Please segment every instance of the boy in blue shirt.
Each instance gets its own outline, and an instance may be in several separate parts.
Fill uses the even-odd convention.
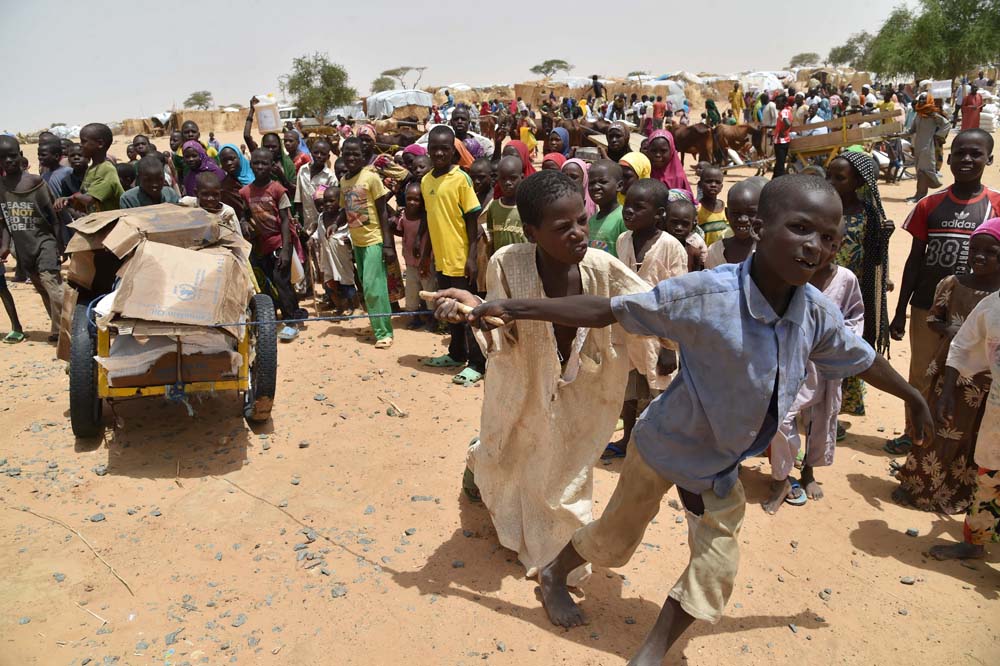
[[[479,305],[467,318],[475,324],[487,316],[548,321],[560,326],[602,328],[618,322],[628,333],[674,340],[680,348],[680,373],[665,392],[656,398],[638,421],[615,491],[600,519],[580,528],[556,559],[538,572],[544,606],[554,624],[569,627],[585,624],[584,614],[568,594],[567,574],[588,561],[611,567],[624,565],[641,542],[647,525],[657,514],[662,496],[676,484],[690,522],[690,563],[671,592],[652,630],[630,662],[631,666],[659,665],[672,644],[695,619],[718,621],[733,590],[739,559],[738,541],[747,502],[738,475],[740,462],[765,450],[790,407],[812,361],[826,380],[859,375],[875,387],[902,398],[913,412],[916,432],[928,432],[933,420],[922,397],[858,336],[846,329],[840,310],[808,283],[824,254],[840,241],[842,209],[838,195],[824,180],[793,174],[770,182],[761,194],[758,212],[764,223],[756,252],[742,264],[732,264],[663,281],[649,292],[608,298],[586,295],[557,298],[498,300]],[[449,307],[439,299],[442,312]]]

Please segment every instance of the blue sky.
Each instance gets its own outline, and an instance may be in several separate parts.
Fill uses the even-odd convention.
[[[358,93],[367,94],[371,82],[382,70],[402,65],[427,65],[422,84],[445,85],[460,81],[472,85],[519,82],[533,78],[528,69],[546,58],[563,58],[574,64],[573,75],[623,76],[634,69],[662,73],[680,69],[721,73],[752,69],[779,69],[796,53],[812,50],[823,55],[858,30],[876,31],[898,0],[840,0],[834,3],[721,2],[717,1],[632,3],[630,7],[642,7],[641,18],[627,18],[621,8],[596,0],[515,5],[474,0],[407,3],[372,0],[341,7],[326,0],[214,2],[201,0],[66,3],[53,0],[2,0],[5,52],[16,55],[4,76],[5,102],[0,108],[0,130],[31,131],[58,122],[77,124],[146,116],[179,106],[192,90],[211,90],[217,104],[243,103],[254,93],[279,92],[277,78],[287,72],[294,57],[319,51],[346,68]],[[528,33],[517,6],[528,7],[533,12]],[[696,21],[695,11],[714,20]]]

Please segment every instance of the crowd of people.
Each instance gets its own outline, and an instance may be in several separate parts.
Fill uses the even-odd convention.
[[[603,85],[595,78],[592,99],[543,102],[544,114],[607,114],[607,146],[597,160],[575,158],[569,134],[561,126],[539,133],[528,124],[497,133],[491,147],[470,134],[471,109],[456,105],[447,124],[432,124],[424,139],[392,154],[381,154],[373,124],[344,124],[335,135],[306,138],[294,129],[253,138],[254,100],[250,104],[242,145],[220,144],[189,121],[169,136],[169,151],[162,152],[144,135],[131,138],[128,161],[111,162],[112,130],[97,122],[82,127],[79,144],[41,135],[36,176],[14,137],[0,136],[0,258],[16,250],[17,267],[39,292],[58,337],[63,284],[61,268],[71,220],[91,212],[172,203],[203,208],[253,243],[252,264],[284,321],[279,338],[294,340],[309,297],[320,311],[367,311],[375,349],[393,346],[393,314],[406,313],[409,329],[448,327],[448,353],[423,359],[428,367],[455,368],[454,383],[485,386],[480,435],[469,449],[463,485],[467,494],[488,507],[500,540],[539,581],[551,621],[568,628],[585,620],[566,588],[585,581],[592,563],[619,567],[630,559],[667,490],[677,485],[691,525],[691,560],[632,664],[654,664],[694,620],[718,621],[734,588],[746,500],[739,478],[740,463],[751,456],[769,455],[773,480],[764,508],[768,514],[823,497],[816,470],[830,466],[845,431],[838,414],[864,414],[866,383],[902,399],[906,406],[905,434],[885,444],[898,457],[896,500],[923,510],[966,514],[964,542],[934,548],[935,557],[982,557],[1000,521],[1000,397],[990,377],[1000,370],[1000,194],[981,184],[995,147],[992,135],[971,126],[954,135],[947,160],[955,183],[919,200],[902,227],[913,237],[892,320],[887,307],[889,237],[893,230],[880,198],[878,165],[861,146],[846,149],[819,175],[784,175],[781,156],[789,128],[865,106],[937,107],[926,91],[913,96],[905,86],[881,91],[823,88],[752,98],[735,89],[726,116],[772,125],[777,162],[771,179],[757,176],[734,183],[723,200],[723,170],[699,163],[692,185],[667,127],[674,112],[663,100],[641,100],[642,149],[631,150],[623,97],[605,103]],[[597,521],[592,518],[592,471],[599,458],[624,458],[615,493]],[[910,372],[906,381],[884,360],[891,340],[902,340],[909,320]],[[7,344],[25,340],[11,293],[0,275],[0,292],[12,327]],[[726,122],[713,102],[705,113],[708,123]],[[535,116],[512,100],[509,116]],[[624,436],[611,442],[620,417]]]

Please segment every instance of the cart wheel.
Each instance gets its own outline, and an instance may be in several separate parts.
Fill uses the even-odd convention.
[[[91,438],[100,436],[103,432],[102,415],[102,400],[99,396],[97,384],[96,339],[90,329],[86,305],[78,305],[75,310],[72,325],[70,367],[69,372],[70,412],[72,430],[76,436],[82,438]]]
[[[251,301],[249,311],[250,321],[257,321],[258,325],[250,327],[250,345],[251,361],[248,374],[249,385],[244,395],[244,416],[248,422],[265,422],[270,416],[276,388],[277,362],[277,327],[275,309],[271,298],[264,294],[256,294]]]

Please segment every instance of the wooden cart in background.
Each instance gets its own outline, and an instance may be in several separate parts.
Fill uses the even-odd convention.
[[[856,113],[823,122],[792,127],[791,132],[804,135],[792,139],[789,145],[789,162],[787,168],[789,173],[798,172],[812,164],[818,164],[825,167],[845,148],[852,145],[870,144],[903,132],[903,110],[866,114]],[[803,134],[827,127],[829,132],[825,134]]]

